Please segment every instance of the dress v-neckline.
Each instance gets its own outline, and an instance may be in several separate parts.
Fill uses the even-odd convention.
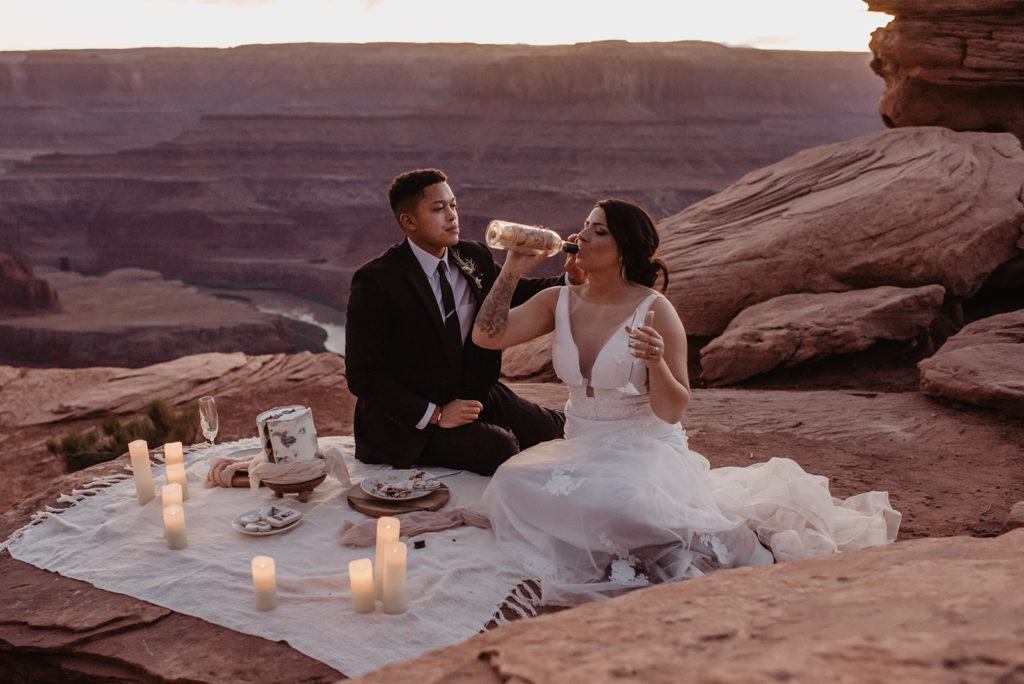
[[[590,377],[584,375],[582,371],[580,350],[576,340],[572,322],[571,310],[569,298],[573,295],[571,291],[567,291],[565,311],[567,325],[569,333],[569,338],[572,344],[575,355],[575,368],[581,380],[588,386],[592,383],[594,369],[604,354],[610,343],[623,328],[634,319],[638,310],[652,295],[647,295],[638,302],[631,313],[626,317],[617,326],[613,327],[595,356],[590,368]]]

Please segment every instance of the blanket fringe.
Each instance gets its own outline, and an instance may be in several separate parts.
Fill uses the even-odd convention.
[[[28,523],[11,534],[7,539],[0,542],[0,552],[6,551],[9,546],[22,537],[28,529],[58,515],[84,500],[98,493],[103,489],[122,481],[131,478],[132,474],[116,473],[98,477],[87,483],[84,487],[73,489],[70,494],[64,493],[60,494],[56,501],[57,504],[67,504],[63,506],[46,505],[45,509],[34,513]]]
[[[541,596],[539,589],[534,581],[525,581],[513,588],[506,600],[502,603],[481,632],[487,631],[496,627],[508,624],[514,620],[528,618],[537,616]]]

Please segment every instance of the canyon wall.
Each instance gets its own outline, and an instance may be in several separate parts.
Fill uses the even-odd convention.
[[[60,51],[37,53],[0,53],[0,118],[0,160],[7,159],[8,171],[0,176],[0,248],[50,266],[67,256],[74,270],[95,274],[128,265],[156,269],[168,277],[209,284],[280,289],[343,307],[352,270],[400,237],[383,194],[394,174],[420,165],[444,168],[458,197],[464,238],[481,239],[485,221],[497,217],[549,225],[568,235],[580,224],[595,199],[613,194],[640,202],[661,219],[721,189],[740,176],[804,148],[883,128],[875,109],[881,85],[867,67],[868,54],[768,52],[701,43],[636,44],[609,42],[554,47],[463,45],[320,45],[254,46],[223,50]]]

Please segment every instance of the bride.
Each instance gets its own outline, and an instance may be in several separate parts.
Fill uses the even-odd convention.
[[[586,273],[583,284],[550,288],[510,311],[511,295],[519,278],[544,257],[510,252],[475,321],[472,340],[483,348],[502,349],[554,331],[553,366],[567,388],[565,439],[541,443],[514,456],[498,469],[483,495],[498,541],[540,582],[542,604],[575,605],[656,583],[695,577],[715,569],[798,559],[892,542],[896,537],[901,515],[890,507],[887,492],[868,492],[841,501],[830,496],[827,478],[808,474],[792,459],[779,458],[745,467],[710,468],[704,456],[689,450],[681,422],[690,399],[685,329],[670,301],[652,288],[659,276],[667,287],[668,269],[653,256],[660,240],[652,220],[641,207],[623,200],[608,199],[597,202],[576,238],[580,251],[566,266]]]

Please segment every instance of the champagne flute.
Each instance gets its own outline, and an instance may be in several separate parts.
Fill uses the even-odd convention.
[[[219,420],[214,396],[204,396],[199,399],[199,409],[201,430],[208,443],[212,445],[219,430]]]

